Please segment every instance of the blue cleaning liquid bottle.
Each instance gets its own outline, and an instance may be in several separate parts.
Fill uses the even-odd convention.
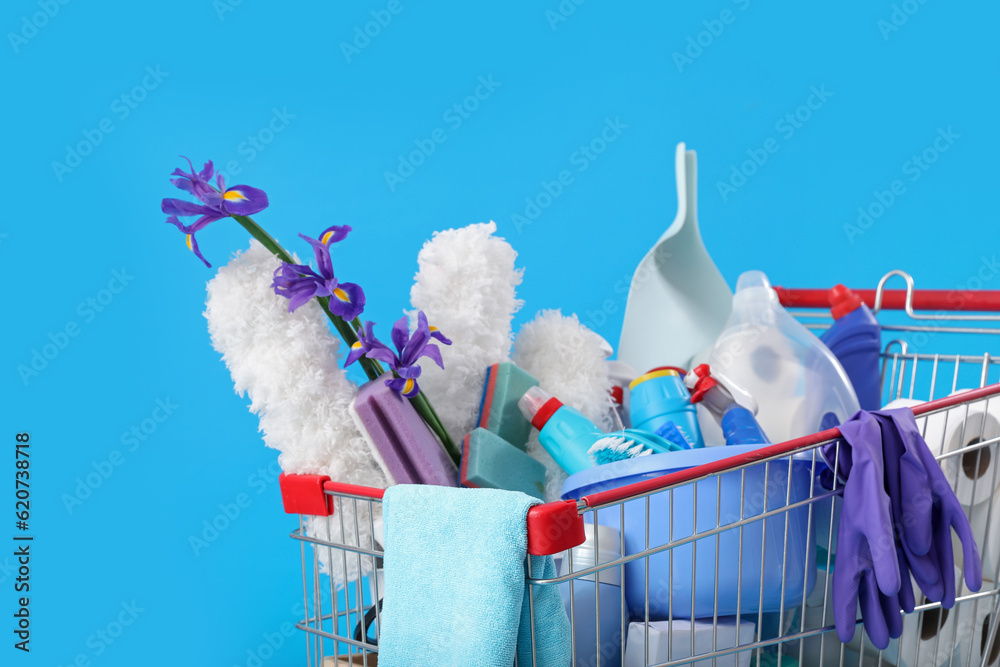
[[[594,463],[588,454],[589,449],[599,440],[611,436],[619,435],[629,440],[646,445],[657,453],[676,451],[678,447],[651,433],[627,429],[607,434],[576,409],[566,405],[537,386],[528,389],[518,402],[518,406],[524,416],[539,432],[539,441],[561,468],[571,475],[593,467]]]
[[[726,409],[722,416],[720,424],[724,435],[727,446],[736,445],[748,445],[757,444],[762,445],[771,444],[758,423],[751,411],[733,402]]]
[[[822,342],[832,351],[844,369],[853,386],[861,408],[865,410],[877,410],[882,407],[880,373],[881,328],[875,316],[861,298],[843,285],[838,284],[830,290],[831,313],[835,321],[821,337]]]
[[[661,368],[649,372],[633,380],[629,385],[630,397],[630,419],[633,428],[663,436],[670,441],[676,436],[680,436],[680,442],[686,442],[685,449],[704,447],[695,407],[690,400],[690,392],[684,384],[681,373],[674,369]]]

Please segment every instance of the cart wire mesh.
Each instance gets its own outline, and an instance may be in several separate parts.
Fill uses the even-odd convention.
[[[1000,366],[991,354],[941,354],[928,351],[950,343],[991,347],[998,316],[943,313],[924,315],[913,312],[913,279],[899,271],[887,274],[877,286],[875,310],[879,310],[886,281],[898,275],[906,282],[906,322],[883,324],[882,402],[898,401],[908,405],[945,398],[936,409],[917,408],[917,424],[967,511],[983,562],[983,587],[973,592],[965,585],[960,551],[956,551],[956,605],[947,610],[915,589],[917,607],[904,617],[904,633],[884,650],[876,649],[859,622],[852,642],[841,644],[834,630],[832,576],[841,498],[820,481],[827,466],[820,450],[825,447],[836,477],[840,452],[839,441],[811,439],[783,452],[715,467],[702,466],[671,477],[663,486],[600,504],[581,499],[577,510],[593,536],[593,554],[582,560],[576,548],[557,555],[558,578],[533,578],[527,558],[526,569],[534,638],[546,629],[534,621],[534,594],[540,586],[559,586],[571,622],[574,665],[614,667],[696,665],[700,667],[854,667],[996,667],[1000,662],[998,630],[1000,559],[1000,531],[992,528],[1000,508],[992,493],[1000,487]],[[307,613],[297,627],[306,633],[309,666],[377,665],[382,592],[381,495],[361,488],[326,490],[333,514],[317,519],[328,523],[322,536],[310,535],[303,515],[292,537],[300,543],[303,598]],[[811,329],[829,327],[829,311],[794,313]],[[366,575],[338,586],[325,572],[331,564]],[[616,529],[612,545],[598,525]]]

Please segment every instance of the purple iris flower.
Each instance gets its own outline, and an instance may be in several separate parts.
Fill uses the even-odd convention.
[[[375,323],[371,321],[366,321],[362,329],[358,331],[358,340],[351,346],[349,354],[345,361],[345,367],[353,363],[363,356],[366,356],[368,352],[378,348],[382,348],[392,354],[391,350],[377,339],[374,335],[373,328]]]
[[[195,171],[189,159],[185,157],[191,169],[190,174],[178,168],[170,175],[178,177],[170,180],[172,184],[196,197],[202,204],[194,203],[179,199],[168,198],[162,199],[161,210],[168,215],[167,222],[176,226],[185,234],[188,247],[209,267],[212,266],[199,251],[194,234],[212,222],[233,215],[249,215],[259,212],[268,206],[267,194],[259,189],[244,185],[237,185],[227,188],[223,176],[219,173],[216,178],[217,189],[209,183],[214,173],[213,163],[208,160],[200,172]],[[182,224],[179,217],[199,216],[191,225]]]
[[[284,263],[275,271],[272,286],[276,294],[289,298],[289,312],[294,311],[314,297],[330,297],[329,307],[331,312],[348,321],[352,320],[363,312],[365,304],[365,296],[361,287],[355,283],[340,282],[334,275],[329,245],[344,239],[351,230],[349,226],[335,226],[328,227],[320,236],[321,240],[316,240],[302,234],[298,235],[312,246],[315,254],[318,272],[306,265]]]
[[[432,338],[450,345],[451,341],[436,329],[432,330],[423,311],[418,311],[417,326],[411,335],[406,315],[399,319],[392,328],[391,336],[396,352],[373,338],[370,323],[366,324],[366,337],[360,341],[367,357],[386,363],[398,376],[386,381],[387,386],[410,399],[419,393],[418,379],[421,373],[421,367],[415,363],[422,357],[428,357],[444,369],[440,350],[436,344],[430,342]]]

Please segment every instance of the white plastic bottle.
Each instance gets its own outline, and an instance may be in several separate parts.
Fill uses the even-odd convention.
[[[709,364],[746,389],[759,403],[758,422],[774,443],[810,434],[843,422],[859,409],[858,399],[844,370],[830,350],[815,336],[782,307],[765,274],[759,271],[747,271],[739,277],[729,320],[710,355]]]
[[[575,644],[576,666],[596,667],[600,653],[600,667],[621,667],[624,644],[622,625],[622,610],[621,567],[614,567],[599,571],[599,584],[594,574],[587,575],[572,581],[572,597],[570,581],[559,584],[567,615],[573,621]],[[586,541],[572,550],[572,571],[577,572],[594,566],[598,563],[607,563],[621,558],[620,534],[617,529],[599,524],[596,527],[588,521],[585,525]],[[569,558],[563,557],[560,576],[571,574]]]

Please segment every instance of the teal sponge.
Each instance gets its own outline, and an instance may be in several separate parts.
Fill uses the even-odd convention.
[[[532,426],[519,410],[517,402],[529,388],[540,385],[537,380],[512,362],[502,362],[488,367],[480,409],[478,427],[491,431],[519,449],[525,452]]]
[[[477,428],[465,437],[462,444],[462,457],[460,469],[460,482],[462,486],[473,488],[489,488],[519,491],[540,499],[544,499],[546,469],[543,465],[530,456],[491,431],[481,428]]]

